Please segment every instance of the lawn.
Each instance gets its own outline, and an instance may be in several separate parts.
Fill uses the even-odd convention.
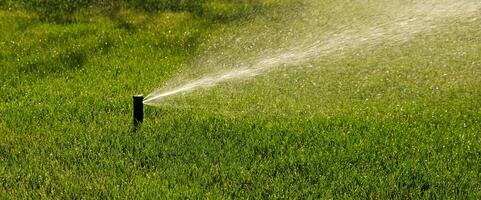
[[[338,29],[366,30],[382,18],[388,20],[400,15],[394,12],[385,15],[385,10],[412,3],[408,1],[351,2],[331,1],[238,1],[222,0],[186,1],[153,0],[145,1],[54,1],[50,4],[43,1],[27,0],[0,2],[0,108],[0,197],[9,199],[38,198],[70,199],[91,198],[97,199],[178,198],[345,198],[408,199],[431,198],[481,199],[481,28],[481,11],[465,17],[453,17],[431,22],[439,24],[400,40],[377,40],[354,46],[347,42],[343,51],[322,55],[293,66],[285,65],[251,78],[231,81],[168,98],[155,106],[145,106],[145,122],[138,131],[132,132],[132,95],[170,87],[210,73],[231,69],[237,63],[255,62],[254,56],[264,58],[277,49],[288,48],[307,38],[323,37]]]

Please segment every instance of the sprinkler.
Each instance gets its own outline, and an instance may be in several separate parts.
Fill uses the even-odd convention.
[[[143,100],[144,98],[142,94],[138,94],[140,95],[134,95],[133,98],[133,129],[136,130],[139,128],[143,121],[143,114],[144,116],[143,109]]]

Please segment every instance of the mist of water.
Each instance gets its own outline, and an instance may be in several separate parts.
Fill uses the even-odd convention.
[[[474,1],[441,1],[443,2],[419,3],[413,3],[410,5],[396,9],[395,14],[386,19],[380,19],[371,24],[370,26],[356,29],[350,28],[341,28],[330,31],[324,31],[321,37],[297,38],[290,46],[269,51],[269,53],[257,55],[248,60],[238,60],[236,65],[230,67],[226,70],[205,74],[201,74],[199,78],[190,80],[183,84],[169,89],[160,89],[148,95],[144,103],[150,105],[157,105],[163,98],[179,94],[184,94],[198,89],[213,87],[224,82],[251,78],[261,74],[265,74],[282,66],[287,66],[294,67],[313,60],[322,59],[323,57],[337,55],[347,51],[354,51],[359,48],[374,48],[379,45],[385,43],[392,43],[394,44],[407,41],[419,34],[428,32],[450,19],[466,17],[480,11],[481,3]],[[386,13],[390,13],[395,12],[392,10],[386,10]],[[316,28],[309,29],[315,31]]]

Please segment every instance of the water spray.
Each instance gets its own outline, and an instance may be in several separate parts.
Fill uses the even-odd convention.
[[[273,71],[279,68],[289,66],[299,66],[308,62],[333,55],[341,55],[352,50],[357,50],[361,48],[373,48],[386,43],[396,45],[408,41],[421,33],[428,32],[432,30],[449,18],[464,18],[479,13],[481,6],[478,1],[466,0],[462,1],[456,0],[448,0],[436,4],[423,2],[403,7],[396,7],[396,14],[389,17],[385,20],[374,21],[371,26],[361,26],[357,29],[346,28],[342,26],[338,29],[330,31],[324,31],[317,29],[318,25],[307,24],[309,30],[314,33],[319,32],[315,37],[307,37],[289,46],[264,54],[260,54],[252,59],[242,60],[231,66],[228,66],[228,70],[222,70],[210,73],[177,86],[163,90],[157,90],[148,95],[144,103],[151,106],[159,105],[162,99],[167,97],[185,93],[200,89],[210,88],[225,82],[250,78]],[[221,58],[217,64],[215,61],[208,61],[220,66],[225,66]],[[317,2],[314,0],[306,0],[306,2]],[[390,9],[385,11],[390,14]],[[314,8],[313,12],[318,13]]]
[[[133,98],[133,129],[136,130],[140,127],[143,121],[144,114],[143,109],[143,104],[144,96],[141,94],[137,95],[134,95]]]

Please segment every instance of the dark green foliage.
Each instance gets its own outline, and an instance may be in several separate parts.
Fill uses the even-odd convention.
[[[202,5],[205,4],[206,0],[147,0],[143,1],[135,0],[124,0],[125,3],[133,6],[140,9],[150,11],[161,11],[165,10],[178,11],[186,11],[198,13],[202,13]]]
[[[107,16],[115,16],[119,9],[124,8],[133,8],[139,11],[152,12],[162,12],[166,11],[177,12],[188,12],[215,20],[226,21],[245,17],[255,12],[260,12],[267,4],[257,1],[244,0],[242,1],[228,1],[206,0],[22,0],[18,1],[10,1],[0,4],[0,7],[9,8],[23,8],[37,13],[42,21],[46,21],[58,23],[71,23],[79,20],[78,16],[72,15],[83,9],[92,10],[97,10]]]
[[[73,20],[72,14],[77,10],[83,7],[85,7],[93,3],[96,0],[20,0],[18,3],[20,6],[33,11],[39,15],[42,20],[47,21],[51,21],[61,23],[72,22]]]

